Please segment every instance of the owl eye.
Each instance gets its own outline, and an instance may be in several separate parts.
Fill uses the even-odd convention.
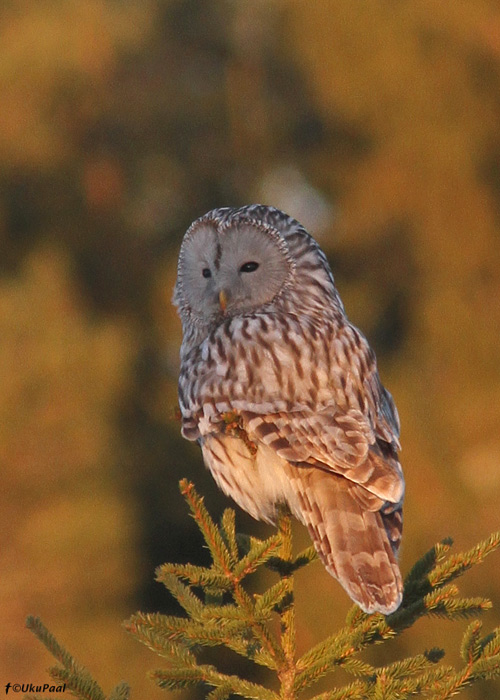
[[[211,272],[209,268],[205,268],[202,270],[202,274],[204,278],[210,278],[211,276]]]
[[[240,267],[240,272],[251,272],[256,271],[260,264],[254,261],[250,261],[245,263]]]

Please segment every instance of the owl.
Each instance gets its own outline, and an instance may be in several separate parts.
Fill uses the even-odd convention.
[[[252,205],[239,208],[218,208],[197,219],[186,232],[180,250],[174,298],[183,327],[179,392],[183,436],[200,444],[204,461],[221,490],[256,519],[274,523],[279,505],[283,503],[308,530],[323,565],[365,612],[389,614],[399,607],[402,596],[402,583],[397,557],[402,531],[403,474],[398,458],[399,416],[390,394],[381,384],[374,354],[363,335],[348,320],[324,252],[300,223],[272,206]]]

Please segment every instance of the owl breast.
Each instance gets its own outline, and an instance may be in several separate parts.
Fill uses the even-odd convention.
[[[346,389],[362,370],[358,365],[353,366],[347,379],[337,370],[346,359],[344,345],[336,340],[340,325],[325,316],[318,324],[314,319],[300,318],[287,314],[267,313],[230,319],[217,328],[182,360],[179,388],[179,399],[184,418],[203,415],[208,422],[206,429],[208,433],[212,415],[231,410],[248,411],[264,414],[289,410],[291,405],[295,411],[309,407],[319,408],[335,404],[345,404]],[[341,326],[345,337],[356,334],[355,328]],[[200,433],[205,433],[202,422]]]
[[[292,486],[292,475],[291,468],[287,461],[281,458],[268,446],[259,444],[254,454],[241,438],[222,433],[212,434],[202,438],[201,443],[204,460],[220,489],[253,517],[271,523],[275,523],[277,506],[280,502],[288,505],[293,514],[297,517],[300,512],[297,495]]]

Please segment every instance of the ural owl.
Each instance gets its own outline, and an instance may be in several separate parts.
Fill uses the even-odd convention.
[[[253,205],[240,208],[217,208],[195,221],[186,233],[181,246],[174,298],[183,326],[179,394],[183,437],[199,442],[205,462],[220,488],[253,517],[273,523],[278,503],[284,503],[298,520],[306,525],[323,564],[365,612],[391,613],[400,605],[403,587],[396,557],[401,540],[404,481],[398,455],[399,418],[391,396],[380,383],[375,357],[364,336],[348,321],[325,255],[316,242],[297,221],[271,206]]]

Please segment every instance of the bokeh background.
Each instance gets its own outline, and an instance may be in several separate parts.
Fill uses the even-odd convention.
[[[286,0],[3,0],[0,9],[0,421],[0,682],[44,682],[51,658],[23,627],[26,614],[37,614],[107,690],[123,678],[132,684],[134,698],[164,697],[145,676],[162,661],[127,635],[119,623],[136,610],[174,610],[166,592],[154,580],[154,568],[162,562],[204,558],[200,540],[177,489],[183,475],[195,481],[216,516],[229,503],[216,492],[196,447],[181,440],[174,417],[180,326],[170,303],[179,244],[188,223],[212,207],[261,201],[287,210],[313,232],[327,252],[350,317],[364,331],[377,351],[381,375],[397,401],[402,421],[403,462],[408,483],[402,570],[442,537],[453,535],[458,550],[470,547],[499,526],[500,470],[500,9],[497,1]],[[318,564],[298,576],[299,633],[302,650],[340,626],[351,601]],[[460,635],[467,624],[424,621],[398,641],[372,653],[379,662],[442,644],[455,664]],[[463,593],[491,596],[497,607],[484,618],[488,629],[500,623],[500,557],[495,555],[460,582]],[[467,698],[498,698],[500,683],[467,691]],[[263,535],[268,530],[238,513],[238,527]],[[307,544],[305,532],[297,527],[296,547]]]

